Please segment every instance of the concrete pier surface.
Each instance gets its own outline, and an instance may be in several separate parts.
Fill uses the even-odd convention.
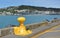
[[[42,35],[37,37],[38,38],[60,38],[60,25],[58,26],[46,33]]]
[[[28,26],[28,25],[26,26],[30,28],[28,29],[31,29],[33,33],[27,36],[17,36],[13,34],[13,27],[11,27],[8,29],[9,28],[4,29],[0,29],[0,38],[59,38],[60,36],[60,32],[57,31],[56,33],[54,30],[60,30],[59,26],[60,28],[60,21],[57,22],[49,23],[46,22],[41,24],[40,23],[38,24],[33,24]],[[6,30],[7,29],[9,30]]]

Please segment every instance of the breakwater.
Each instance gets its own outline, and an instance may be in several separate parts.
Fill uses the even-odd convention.
[[[25,38],[31,37],[35,35],[35,34],[39,32],[43,32],[43,31],[51,28],[52,27],[56,26],[60,24],[60,21],[58,20],[53,20],[50,22],[44,22],[40,23],[30,24],[26,25],[27,29],[31,29],[33,33],[31,35],[25,36],[24,37]],[[15,36],[13,32],[13,27],[10,27],[6,28],[0,29],[0,37],[6,38],[9,37],[9,38],[14,37],[12,38],[17,37],[15,38],[19,37],[23,37],[23,36]]]

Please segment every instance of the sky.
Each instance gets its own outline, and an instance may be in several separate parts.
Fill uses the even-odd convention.
[[[49,7],[56,8],[60,8],[60,0],[0,0],[0,8],[3,8],[11,6],[15,6],[24,5],[28,5],[41,7]]]

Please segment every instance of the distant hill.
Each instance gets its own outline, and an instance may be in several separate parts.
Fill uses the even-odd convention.
[[[22,5],[20,6],[12,6],[5,8],[0,9],[0,11],[5,11],[14,10],[18,10],[27,9],[34,10],[45,11],[55,11],[59,12],[60,10],[60,8],[49,8],[43,7],[31,6],[26,5]]]

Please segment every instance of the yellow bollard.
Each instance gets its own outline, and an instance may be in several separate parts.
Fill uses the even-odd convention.
[[[31,34],[33,32],[30,30],[26,30],[26,27],[24,25],[25,18],[24,17],[21,17],[17,18],[17,19],[19,23],[19,27],[14,27],[14,33],[15,35],[19,35],[23,36]]]

